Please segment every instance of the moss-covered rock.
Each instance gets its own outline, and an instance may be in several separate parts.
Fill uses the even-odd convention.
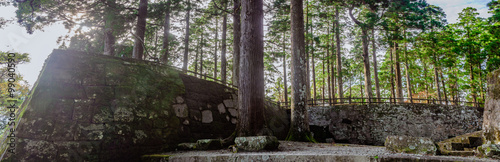
[[[401,152],[414,154],[429,155],[436,155],[437,148],[436,147],[433,141],[429,138],[421,137],[399,136],[389,136],[386,138],[385,145],[386,149],[393,152],[401,153]]]
[[[277,138],[273,136],[251,136],[249,137],[236,137],[235,140],[236,147],[240,150],[247,151],[252,151],[271,150],[275,150],[279,147],[279,142]]]
[[[478,156],[482,157],[486,157],[490,158],[499,159],[500,161],[500,145],[496,144],[484,144],[480,146],[479,146],[476,151]]]
[[[201,140],[197,140],[196,147],[197,150],[214,150],[221,149],[223,148],[222,141],[219,139],[199,139]]]

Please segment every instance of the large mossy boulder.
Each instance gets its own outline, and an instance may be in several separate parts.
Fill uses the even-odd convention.
[[[398,153],[409,153],[413,154],[430,155],[436,155],[437,149],[437,148],[434,143],[430,138],[422,137],[400,136],[388,136],[387,138],[386,136],[385,146],[387,150]]]
[[[240,150],[245,151],[252,151],[271,150],[275,150],[279,147],[279,142],[277,138],[273,136],[250,136],[248,137],[236,137],[235,140],[236,147]]]

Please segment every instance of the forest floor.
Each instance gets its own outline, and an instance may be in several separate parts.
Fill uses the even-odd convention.
[[[349,144],[314,143],[284,141],[280,141],[280,145],[278,151],[244,152],[233,153],[228,149],[204,151],[182,151],[168,152],[161,155],[166,155],[169,157],[159,161],[245,161],[486,161],[499,161],[495,159],[471,157],[447,156],[435,156],[400,153],[393,153],[387,150],[382,146],[373,146]]]

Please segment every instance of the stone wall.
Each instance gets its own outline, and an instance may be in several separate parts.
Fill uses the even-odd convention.
[[[484,133],[485,143],[500,144],[500,69],[489,74],[488,79],[488,97],[485,104],[484,116],[483,129]]]
[[[309,108],[310,123],[315,139],[320,141],[333,140],[338,143],[347,143],[377,145],[383,145],[386,137],[390,135],[402,135],[420,137],[428,137],[436,141],[443,140],[452,137],[480,130],[482,123],[482,114],[481,110],[469,107],[419,104],[380,104],[378,105],[341,105],[330,107],[313,107]]]
[[[213,82],[199,79],[183,74],[176,70],[150,62],[70,51],[54,50],[46,61],[43,69],[28,98],[22,106],[25,111],[21,121],[16,130],[16,145],[15,154],[7,153],[7,160],[18,161],[137,161],[141,155],[172,150],[181,142],[193,142],[198,139],[211,138],[225,138],[233,133],[238,115],[236,90]],[[288,125],[286,118],[286,112],[268,104],[266,111],[274,114],[265,119],[273,130],[283,130],[273,132],[277,135],[286,134]]]

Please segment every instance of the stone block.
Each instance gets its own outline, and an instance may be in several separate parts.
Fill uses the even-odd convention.
[[[185,104],[175,104],[177,105],[173,105],[174,110],[177,117],[179,117],[184,118],[188,116],[188,106]]]
[[[91,121],[92,115],[92,111],[94,111],[90,108],[92,101],[90,100],[75,99],[74,102],[74,106],[73,110],[72,119],[79,122],[90,123]]]
[[[202,123],[211,123],[213,120],[212,111],[208,110],[204,110],[203,112],[202,110]]]
[[[249,137],[236,137],[235,140],[236,147],[240,150],[248,151],[252,151],[271,150],[275,150],[279,147],[279,142],[277,138],[273,136],[251,136]]]
[[[109,107],[105,106],[93,106],[94,112],[94,114],[92,118],[92,123],[105,123],[113,121],[113,113]]]
[[[113,113],[114,121],[121,122],[132,122],[134,119],[134,113],[133,113],[131,108],[125,107],[117,107],[114,111]]]
[[[430,138],[422,137],[400,136],[387,136],[386,139],[385,144],[385,148],[390,151],[398,153],[404,152],[405,153],[417,154],[426,155],[436,155],[437,149],[437,148],[434,143]]]
[[[225,107],[223,103],[222,103],[217,106],[218,108],[219,113],[221,114],[226,113],[226,111]]]
[[[177,145],[177,148],[180,150],[194,150],[198,148],[197,143],[181,143]]]
[[[223,102],[226,107],[235,108],[236,106],[235,100],[229,99],[224,100]]]
[[[229,112],[231,116],[236,117],[238,117],[238,111],[235,109],[228,109]]]
[[[180,104],[184,103],[184,98],[183,100],[182,96],[177,96],[176,99],[176,103]]]
[[[198,139],[196,144],[198,148],[196,149],[201,150],[214,150],[221,149],[223,148],[222,141],[219,139],[200,139],[199,141]]]

